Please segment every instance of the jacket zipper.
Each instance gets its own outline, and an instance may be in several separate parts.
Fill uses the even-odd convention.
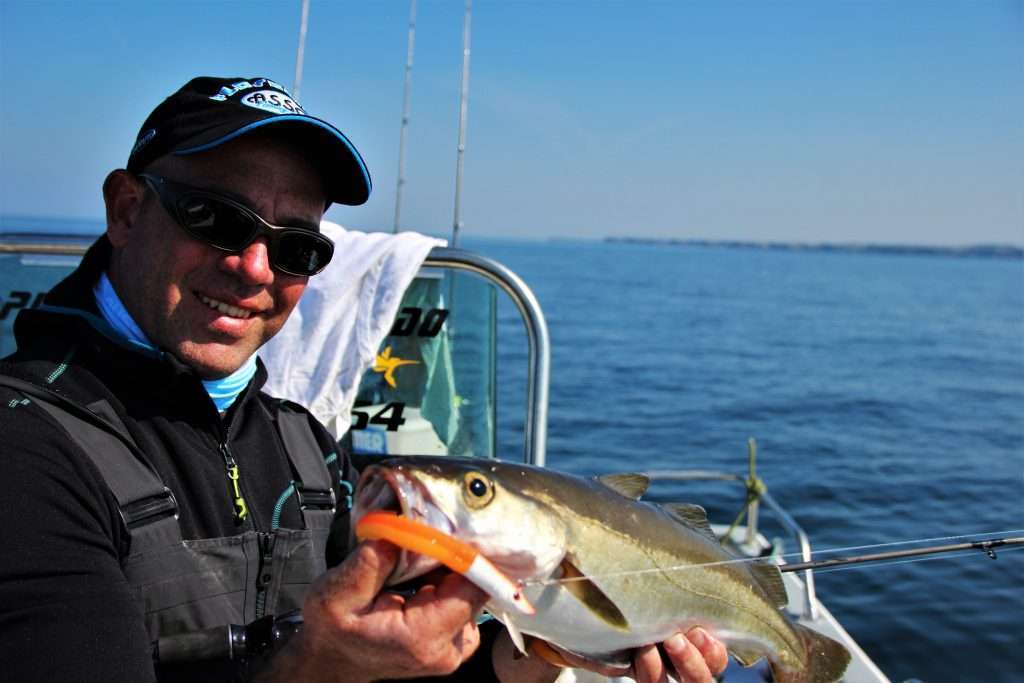
[[[265,617],[267,594],[273,577],[272,569],[274,534],[260,531],[256,531],[260,553],[260,561],[257,575],[256,588],[256,619]],[[219,447],[223,457],[228,477],[232,483],[236,523],[241,524],[248,516],[248,507],[241,490],[240,470],[226,442],[222,442]]]
[[[272,568],[274,534],[265,532],[258,532],[258,538],[260,550],[260,565],[256,585],[257,589],[256,598],[256,618],[259,619],[265,616],[267,594],[273,577]]]
[[[238,466],[231,453],[226,442],[220,444],[220,448],[225,464],[227,474],[232,483],[234,497],[233,502],[235,510],[235,518],[236,524],[240,524],[245,520],[248,515],[248,510],[246,502],[242,494],[240,484],[240,472]]]

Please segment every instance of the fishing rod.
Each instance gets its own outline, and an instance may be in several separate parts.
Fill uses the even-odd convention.
[[[407,59],[405,67],[405,73],[402,116],[401,120],[399,154],[393,232],[397,234],[400,230],[401,207],[403,191],[405,183],[405,154],[411,107],[411,83],[414,55],[417,4],[416,0],[411,0],[407,42]]]
[[[308,25],[309,7],[309,0],[302,0],[299,36],[297,49],[295,71],[292,93],[297,101],[300,97],[301,86],[303,71],[305,45]]]
[[[472,0],[466,0],[463,30],[463,64],[460,94],[460,108],[455,189],[454,214],[452,238],[450,246],[454,248],[458,246],[459,233],[463,226],[461,215],[461,205],[462,183],[466,142],[466,132],[468,109],[470,59]]]
[[[996,559],[996,549],[1003,549],[1007,552],[1024,550],[1024,537],[1008,535],[1022,532],[1016,529],[998,532],[1005,535],[970,541],[825,559],[778,564],[779,570],[785,573],[818,569],[824,570],[839,569],[853,565],[898,561],[915,562],[941,558],[927,556],[975,550],[982,551],[992,559]],[[655,567],[604,573],[579,577],[563,577],[543,579],[533,579],[522,581],[527,585],[550,585],[596,579],[692,570],[704,568],[771,561],[789,556],[801,557],[802,553],[792,553],[787,555],[754,557],[735,557],[731,559],[663,567]],[[904,545],[947,539],[934,538],[911,540],[889,543],[841,548],[818,551],[818,555],[839,552],[844,552],[888,546]],[[946,538],[963,538],[984,535],[979,533]]]
[[[889,551],[885,552],[784,564],[779,566],[780,572],[793,572],[814,569],[824,569],[850,565],[883,562],[899,559],[971,550],[980,550],[993,560],[997,558],[996,549],[1024,545],[1024,537],[988,539],[962,543],[939,545],[913,549]]]

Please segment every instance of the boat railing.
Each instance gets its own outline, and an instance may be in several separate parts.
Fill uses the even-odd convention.
[[[763,489],[748,499],[747,508],[746,544],[754,546],[758,533],[758,517],[759,503],[763,502],[774,513],[779,524],[795,538],[799,547],[802,561],[809,563],[812,559],[812,551],[809,537],[799,524],[776,500],[768,491]],[[650,470],[643,473],[653,481],[715,481],[736,482],[747,488],[748,478],[734,473],[710,470],[694,470]],[[803,571],[803,586],[804,596],[803,617],[813,620],[817,618],[815,586],[812,568]]]
[[[460,249],[439,247],[431,250],[423,266],[445,268],[470,272],[482,277],[501,288],[510,298],[522,317],[525,326],[529,348],[529,362],[527,384],[527,408],[524,439],[524,459],[526,463],[541,466],[546,465],[546,444],[550,375],[550,341],[547,325],[539,303],[532,291],[520,277],[504,265],[488,257]]]

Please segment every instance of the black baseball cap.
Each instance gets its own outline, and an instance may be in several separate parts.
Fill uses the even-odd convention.
[[[199,77],[190,81],[156,107],[143,124],[129,157],[127,169],[135,174],[141,172],[153,161],[167,154],[185,155],[205,151],[254,131],[265,131],[295,142],[314,161],[322,174],[329,201],[349,205],[359,205],[367,200],[372,187],[370,175],[359,153],[343,133],[327,122],[308,115],[283,86],[267,78],[233,78]]]

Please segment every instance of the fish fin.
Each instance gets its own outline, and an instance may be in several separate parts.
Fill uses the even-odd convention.
[[[540,638],[532,638],[529,644],[530,650],[549,664],[559,668],[573,668],[572,664],[566,660],[561,651]]]
[[[686,526],[703,534],[717,543],[718,539],[715,535],[709,523],[705,509],[698,505],[683,503],[662,503],[661,507],[666,510],[669,514]]]
[[[737,646],[730,644],[728,647],[728,652],[741,666],[746,667],[751,666],[761,659],[765,658],[765,652],[758,648],[753,646]]]
[[[783,666],[780,662],[772,661],[771,666],[774,682],[779,683],[835,683],[841,679],[850,661],[850,653],[842,644],[802,625],[794,624],[793,627],[804,644],[807,660],[801,668]]]
[[[751,573],[759,585],[765,592],[772,603],[780,608],[785,607],[788,603],[788,597],[781,573],[777,565],[767,561],[759,561],[749,563]]]
[[[633,650],[621,650],[604,653],[582,653],[567,649],[561,646],[556,646],[560,649],[578,659],[583,660],[602,667],[618,669],[615,675],[620,676],[627,676],[633,664],[632,655],[633,657]]]
[[[647,475],[639,473],[617,473],[601,475],[594,478],[608,488],[628,498],[635,500],[639,499],[647,490],[651,481]]]
[[[588,578],[583,575],[567,557],[561,564],[562,574],[561,579],[573,579],[562,583],[561,586],[580,601],[593,613],[611,626],[623,631],[629,631],[629,625],[626,618],[611,599],[595,584]]]
[[[528,656],[528,653],[523,635],[515,625],[507,613],[501,613],[498,618],[506,628],[512,641],[520,653]]]

